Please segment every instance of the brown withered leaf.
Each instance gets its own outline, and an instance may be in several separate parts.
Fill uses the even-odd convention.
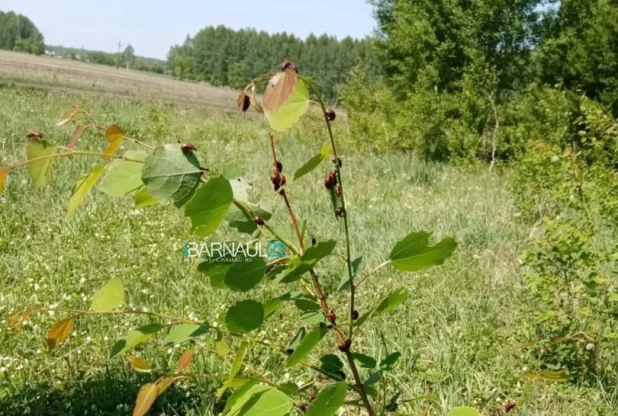
[[[67,145],[67,147],[71,149],[75,147],[79,140],[82,135],[87,128],[88,126],[79,125],[76,129]]]
[[[188,350],[183,353],[179,359],[178,366],[178,372],[181,373],[189,367],[192,361],[194,356],[194,352],[192,350]]]
[[[293,69],[289,68],[284,71],[276,74],[269,80],[264,92],[262,102],[262,107],[271,114],[275,114],[279,109],[290,97],[293,93],[296,86],[297,78],[297,72]]]
[[[152,406],[154,402],[158,396],[158,389],[156,383],[147,383],[142,386],[139,391],[138,394],[133,412],[133,416],[142,416],[146,415]]]
[[[24,323],[29,319],[33,312],[29,309],[27,309],[22,313],[18,313],[12,314],[7,317],[7,323],[10,329],[15,333],[19,332],[23,326]]]
[[[6,169],[0,169],[0,194],[4,191],[5,183],[8,176],[8,170]]]
[[[239,111],[244,112],[245,112],[250,108],[251,104],[251,100],[249,96],[243,91],[244,92],[241,92],[237,99],[237,104]]]
[[[74,327],[74,318],[68,318],[70,319],[61,320],[55,323],[48,331],[46,339],[48,347],[50,351],[58,347],[67,339]]]
[[[140,357],[134,356],[133,357],[129,357],[127,360],[129,364],[135,371],[142,372],[150,372],[152,369],[149,363],[144,359]]]

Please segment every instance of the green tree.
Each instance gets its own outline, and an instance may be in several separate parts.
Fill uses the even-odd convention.
[[[25,16],[11,12],[6,13],[0,11],[0,49],[14,50],[39,55],[45,53],[44,39],[41,33],[31,20]]]

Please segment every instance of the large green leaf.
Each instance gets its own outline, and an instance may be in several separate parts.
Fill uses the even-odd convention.
[[[255,257],[248,257],[239,262],[235,262],[227,271],[225,275],[224,282],[227,287],[234,291],[244,292],[250,290],[259,284],[265,274],[267,265],[265,259],[256,255]]]
[[[219,289],[228,289],[224,282],[227,273],[234,263],[235,257],[228,253],[223,253],[226,255],[207,259],[199,264],[198,271],[204,273],[209,276],[212,287]]]
[[[246,384],[240,387],[241,392],[237,396],[232,395],[233,403],[224,414],[226,416],[285,416],[289,414],[292,408],[292,401],[287,395],[275,388],[262,385],[256,385],[251,382],[248,386]]]
[[[28,169],[32,178],[34,188],[42,188],[46,185],[48,176],[52,165],[52,157],[28,164]],[[27,150],[27,156],[28,160],[36,159],[41,157],[50,156],[56,153],[56,148],[48,142],[43,140],[30,143]]]
[[[208,330],[206,326],[198,324],[181,324],[173,327],[164,341],[164,344],[180,344],[190,340],[193,338],[200,337],[206,334]]]
[[[296,83],[293,92],[286,101],[272,112],[265,108],[264,112],[272,128],[278,131],[284,131],[290,128],[304,115],[308,108],[310,99],[308,86],[305,80],[300,77],[296,77]],[[283,78],[283,73],[278,75]]]
[[[195,193],[195,195],[187,205],[185,209],[185,215],[191,219],[192,225],[192,230],[198,235],[203,237],[213,233],[224,219],[233,201],[233,193],[229,181],[222,176],[211,179]]]
[[[282,277],[281,282],[286,283],[290,283],[299,280],[302,276],[304,274],[308,272],[322,259],[332,253],[337,241],[331,240],[329,241],[321,242],[314,246],[309,248],[301,257],[296,259],[291,262],[291,266],[288,272]]]
[[[226,314],[225,321],[229,330],[239,333],[247,333],[261,326],[264,319],[264,309],[262,304],[256,301],[250,300],[244,300],[236,303],[229,308]]]
[[[117,341],[112,347],[110,358],[112,358],[124,353],[150,338],[154,334],[164,327],[158,323],[152,323],[128,332],[127,335]]]
[[[313,401],[308,411],[304,416],[331,416],[335,414],[340,407],[344,404],[346,396],[347,386],[345,382],[338,383],[329,385],[322,390]]]
[[[109,164],[107,169],[107,173],[102,180],[99,188],[108,195],[113,197],[117,197],[125,195],[135,191],[143,186],[142,177],[142,173],[144,166],[144,162],[147,156],[146,152],[140,151],[127,151],[123,156],[130,160],[116,160]]]
[[[309,173],[321,164],[330,154],[332,149],[330,145],[326,145],[319,153],[314,156],[302,166],[295,172],[293,177],[294,181]]]
[[[125,300],[124,287],[121,278],[115,278],[111,280],[94,294],[91,306],[91,310],[98,312],[105,312],[110,311],[119,307],[123,304]]]
[[[479,413],[474,408],[470,407],[459,407],[452,409],[448,414],[448,416],[479,416]]]
[[[167,145],[157,147],[151,156],[146,158],[145,165],[142,174],[142,179],[146,186],[151,196],[163,204],[173,201],[176,206],[180,207],[190,200],[199,184],[201,175],[200,164],[193,152],[184,152],[179,144],[165,144]]]
[[[396,268],[403,271],[418,271],[426,269],[436,265],[441,265],[453,253],[457,246],[455,240],[450,237],[443,238],[440,242],[433,246],[429,246],[429,241],[430,233],[423,232],[412,233],[397,243],[390,254],[389,259],[392,265]]]
[[[286,363],[286,367],[291,367],[301,362],[322,339],[326,335],[328,331],[325,325],[321,324],[315,327],[311,332],[304,337],[290,357]]]
[[[90,191],[102,176],[105,169],[104,165],[96,165],[90,173],[79,178],[74,188],[73,193],[69,201],[67,215],[70,216],[74,214]]]

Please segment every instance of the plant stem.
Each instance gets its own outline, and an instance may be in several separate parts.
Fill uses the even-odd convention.
[[[95,156],[103,158],[107,158],[120,159],[138,163],[144,163],[143,161],[131,159],[123,156],[113,155],[107,155],[103,153],[83,151],[66,151],[68,152],[59,153],[43,156],[28,160],[12,165],[8,166],[3,169],[7,170],[11,170],[43,160],[58,158],[62,157],[77,156]]]
[[[345,354],[349,365],[354,376],[356,387],[355,389],[360,396],[367,411],[370,416],[375,416],[376,414],[372,407],[362,382],[353,356],[348,343],[351,343],[352,329],[353,324],[352,313],[354,309],[353,302],[353,289],[352,290],[352,307],[350,315],[351,324],[350,327],[350,338],[346,338],[345,334],[336,326],[335,317],[330,315],[332,314],[325,297],[317,275],[314,269],[310,269],[310,273],[316,294],[320,302],[323,314],[332,322],[332,327],[338,339],[340,347],[348,344],[348,347],[341,349]],[[278,191],[283,198],[301,249],[301,255],[306,251],[305,246],[303,241],[301,232],[298,226],[298,221],[284,189]],[[347,262],[351,285],[353,288],[351,264],[350,257],[350,240],[346,214],[345,218]],[[269,133],[270,144],[273,160],[274,170],[280,174],[278,167],[273,134]],[[333,147],[333,153],[335,157],[338,175],[340,178],[338,160],[334,143],[334,139],[331,131],[331,143]],[[345,211],[345,206],[343,202],[343,193],[342,195],[342,204]]]

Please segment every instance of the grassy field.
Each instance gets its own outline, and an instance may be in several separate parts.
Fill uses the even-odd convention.
[[[517,415],[611,415],[616,410],[616,394],[597,388],[577,388],[567,384],[531,383],[523,378],[521,326],[522,321],[520,256],[531,226],[521,221],[509,192],[508,174],[425,164],[401,153],[377,156],[355,153],[344,124],[339,126],[355,255],[363,255],[365,271],[383,262],[395,242],[413,230],[433,230],[436,238],[452,234],[460,244],[455,256],[443,266],[424,273],[406,275],[384,268],[359,289],[359,308],[361,313],[394,288],[407,287],[412,295],[395,313],[367,323],[356,343],[361,352],[378,357],[399,349],[403,357],[389,384],[389,390],[402,392],[401,411],[417,415],[445,415],[453,405],[475,405],[486,415],[500,415],[507,400],[518,400]],[[25,169],[11,175],[0,203],[0,317],[33,305],[88,309],[93,292],[113,277],[121,277],[126,285],[128,306],[164,313],[203,319],[212,324],[220,321],[226,307],[241,296],[212,288],[206,276],[196,271],[196,264],[182,258],[182,243],[193,239],[188,220],[172,207],[135,208],[130,200],[114,200],[95,189],[75,217],[66,219],[66,207],[76,178],[98,161],[87,158],[56,160],[51,186],[35,192]],[[33,58],[1,53],[0,80],[9,75],[10,82],[0,86],[0,167],[25,158],[26,134],[31,128],[41,130],[49,141],[63,146],[73,132],[53,126],[67,108],[78,103],[103,124],[118,123],[129,135],[150,143],[190,141],[197,147],[203,163],[214,168],[235,162],[254,186],[252,197],[271,205],[275,224],[289,230],[283,202],[271,191],[268,176],[272,167],[264,122],[206,109],[233,108],[235,94],[193,84],[184,84],[164,78],[131,73],[129,82],[114,76],[116,69],[98,68],[95,72],[75,62],[59,65],[53,60],[27,62]],[[45,344],[45,331],[59,316],[51,313],[34,316],[16,337],[3,327],[0,331],[0,414],[129,415],[138,387],[154,376],[132,372],[124,359],[107,360],[112,343],[130,329],[148,322],[148,317],[81,317],[67,344],[50,354]],[[342,231],[330,212],[330,202],[322,184],[327,166],[289,186],[288,193],[300,219],[308,219],[308,231],[319,240],[342,239]],[[154,414],[217,414],[212,382],[181,382],[156,403]],[[292,172],[326,143],[325,131],[310,119],[278,140],[286,172]],[[286,344],[296,332],[298,311],[289,307],[254,336],[275,344]],[[280,355],[252,347],[248,361],[271,381],[296,380],[298,369],[282,370]],[[174,368],[181,349],[163,348],[158,337],[136,352],[163,370]],[[319,269],[332,303],[339,311],[346,298],[333,293],[344,265],[335,258]],[[222,373],[234,358],[219,359],[210,354],[197,357],[191,369],[196,373]],[[261,301],[284,292],[286,288],[263,285],[249,295]],[[88,131],[79,145],[85,149],[102,149],[101,135]],[[219,241],[239,237],[225,226],[212,238]],[[329,338],[321,344],[321,352],[330,352],[336,340]],[[214,349],[208,337],[203,350]],[[133,148],[127,143],[121,151]]]

